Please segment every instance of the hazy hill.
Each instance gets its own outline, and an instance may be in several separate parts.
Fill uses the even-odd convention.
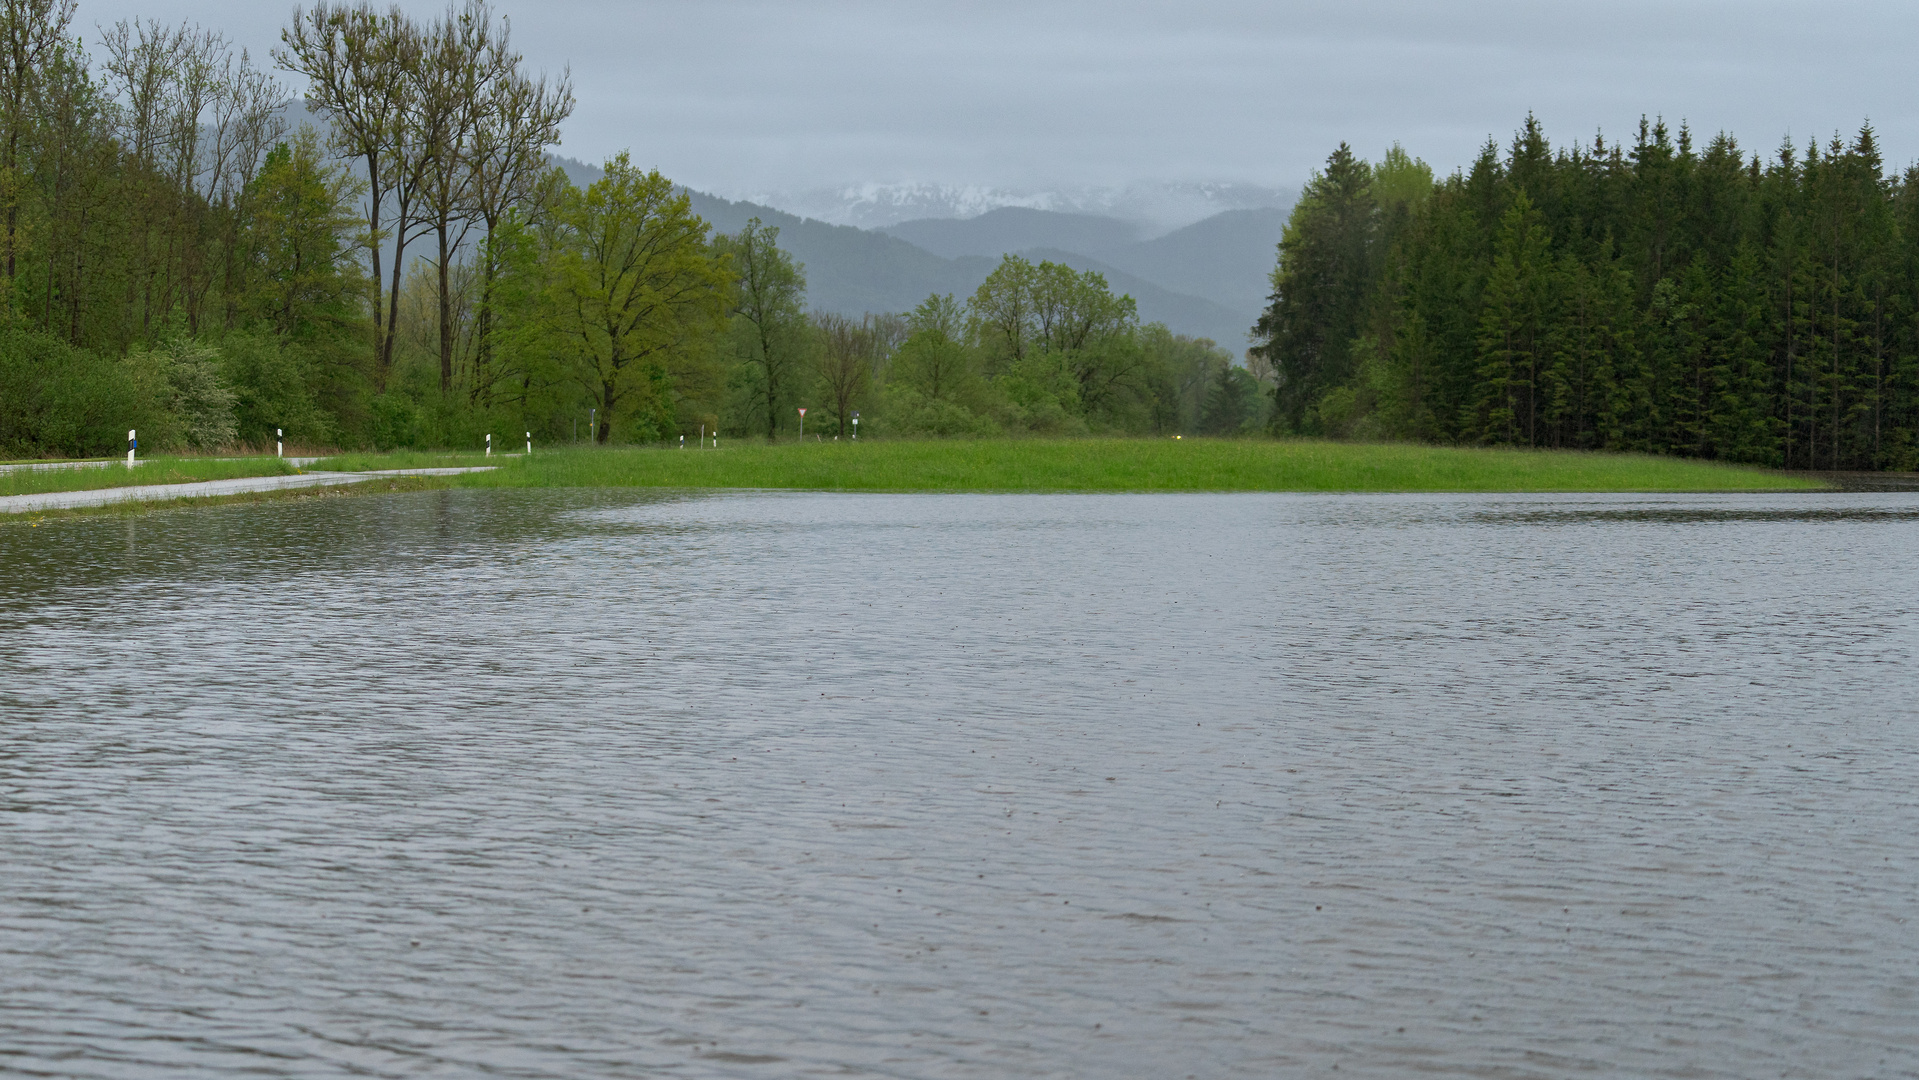
[[[1267,208],[1226,211],[1158,238],[1095,253],[1098,258],[1169,289],[1202,297],[1256,318],[1266,305],[1277,252],[1288,211]]]
[[[1136,225],[1111,217],[1006,206],[968,219],[941,218],[910,221],[875,230],[907,241],[926,250],[948,258],[970,255],[998,258],[1004,254],[1038,248],[1048,248],[1090,254],[1131,244],[1140,237]]]
[[[1159,235],[1228,210],[1290,207],[1297,197],[1293,190],[1230,182],[1144,181],[1115,186],[1078,186],[1018,189],[968,184],[870,182],[832,187],[755,193],[735,191],[733,197],[784,208],[803,217],[873,229],[926,219],[971,219],[1001,207],[1020,207],[1118,219],[1138,225],[1145,235]]]
[[[998,260],[977,257],[957,260],[944,258],[899,239],[853,227],[832,225],[747,202],[735,202],[697,192],[689,192],[694,211],[722,232],[737,232],[753,217],[779,229],[779,244],[805,266],[808,306],[851,315],[909,310],[933,293],[952,293],[965,298],[984,280]]]
[[[963,300],[974,291],[1008,251],[1104,273],[1112,289],[1134,296],[1142,322],[1162,321],[1176,332],[1212,338],[1237,353],[1261,305],[1243,310],[1163,284],[1139,269],[1152,269],[1159,252],[1186,253],[1194,244],[1174,239],[1204,223],[1145,244],[1162,244],[1127,262],[1074,250],[1055,241],[1117,240],[1113,252],[1123,256],[1141,247],[1131,225],[1113,218],[1009,208],[966,220],[947,219],[926,223],[943,227],[927,231],[951,238],[941,246],[955,255],[933,252],[890,233],[830,224],[761,205],[688,191],[694,210],[721,232],[736,232],[754,217],[780,229],[779,244],[805,266],[808,306],[851,315],[910,310],[930,295],[952,293]],[[569,159],[555,158],[577,184],[588,184],[601,177],[599,168]],[[1255,290],[1263,290],[1265,269],[1257,272]]]
[[[946,257],[972,255],[996,258],[1007,253],[1030,253],[1042,249],[1070,252],[1083,260],[1093,260],[1165,290],[1199,298],[1236,313],[1249,328],[1265,305],[1275,258],[1287,211],[1271,208],[1227,210],[1154,239],[1139,240],[1136,225],[1116,218],[1021,208],[1002,208],[968,219],[923,219],[877,230]]]
[[[694,210],[721,231],[736,232],[753,216],[780,229],[779,244],[805,265],[810,306],[850,314],[909,310],[933,293],[952,293],[964,300],[1000,262],[1001,253],[945,258],[896,237],[847,226],[835,226],[746,202],[736,202],[690,191]],[[1135,298],[1142,322],[1162,321],[1177,332],[1210,337],[1237,351],[1254,319],[1206,299],[1181,294],[1115,266],[1066,250],[1032,246],[1021,252],[1036,261],[1045,259],[1105,274],[1110,287]]]

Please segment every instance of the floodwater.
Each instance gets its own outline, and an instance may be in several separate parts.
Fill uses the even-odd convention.
[[[0,528],[0,1073],[70,1077],[1142,1077],[1438,1076],[1853,1077],[1919,1074],[1919,495],[1549,496],[1245,495],[967,496],[462,491],[313,499]]]

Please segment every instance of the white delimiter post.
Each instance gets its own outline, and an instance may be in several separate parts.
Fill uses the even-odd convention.
[[[530,431],[525,433],[526,441],[526,452],[529,457],[531,453]]]
[[[490,432],[486,436],[486,441],[485,456],[490,456],[491,450],[491,443],[492,441]]]
[[[280,457],[284,457],[283,442],[283,430],[276,427],[276,455]]]
[[[130,429],[127,436],[128,440],[127,467],[132,468],[135,462],[135,452],[137,445],[136,430]]]
[[[807,411],[805,407],[798,407],[799,419],[799,438],[803,443],[804,429],[804,417]]]

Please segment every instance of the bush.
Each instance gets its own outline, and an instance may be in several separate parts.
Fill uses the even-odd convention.
[[[284,432],[284,437],[312,444],[332,444],[338,440],[333,421],[318,407],[309,388],[308,367],[301,352],[268,334],[232,334],[220,343],[221,369],[226,383],[234,388],[233,412],[237,439],[262,447],[276,441],[276,430]]]
[[[219,353],[205,344],[181,337],[157,349],[133,351],[126,360],[146,398],[162,404],[166,417],[160,430],[153,431],[150,439],[142,440],[156,449],[186,447],[206,451],[231,445],[236,438],[235,395],[222,384],[218,368]]]
[[[0,329],[0,455],[25,457],[44,456],[84,457],[113,455],[124,450],[127,429],[141,429],[143,443],[157,447],[168,444],[170,420],[161,398],[138,380],[128,364],[71,347],[52,337],[15,328]]]
[[[986,436],[1000,433],[1000,426],[990,418],[977,415],[965,406],[952,401],[927,398],[909,386],[895,386],[887,388],[884,411],[869,427],[869,434],[881,436]]]
[[[420,417],[412,402],[402,394],[390,392],[377,395],[371,402],[370,435],[376,449],[387,450],[416,447],[422,444],[422,429]]]

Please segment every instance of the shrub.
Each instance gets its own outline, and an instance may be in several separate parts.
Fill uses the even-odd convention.
[[[123,451],[126,430],[140,428],[142,442],[157,447],[168,444],[170,420],[161,397],[142,385],[128,364],[69,346],[52,337],[15,328],[0,328],[0,453],[9,456],[104,456]]]

